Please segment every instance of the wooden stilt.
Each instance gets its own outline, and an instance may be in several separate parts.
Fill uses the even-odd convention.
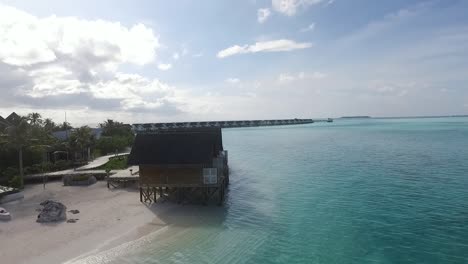
[[[221,206],[222,204],[222,184],[218,189],[218,206]]]

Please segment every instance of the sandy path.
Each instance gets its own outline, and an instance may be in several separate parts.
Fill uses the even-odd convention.
[[[41,184],[27,186],[24,191],[25,199],[1,205],[12,213],[12,220],[8,222],[0,222],[0,263],[61,263],[89,252],[105,250],[126,241],[138,238],[145,234],[166,226],[152,211],[139,201],[139,194],[136,189],[119,189],[107,190],[105,182],[99,182],[89,187],[63,186],[61,182],[48,183],[44,191]],[[61,202],[67,206],[67,210],[77,209],[81,212],[75,215],[67,213],[68,218],[78,218],[77,223],[69,223],[41,224],[35,222],[38,213],[35,209],[40,208],[39,203],[47,199],[53,199]]]

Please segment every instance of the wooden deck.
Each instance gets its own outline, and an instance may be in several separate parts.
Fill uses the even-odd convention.
[[[108,176],[107,179],[107,187],[110,188],[125,187],[129,184],[133,184],[138,182],[139,180],[139,175],[138,166],[133,166],[125,170],[120,170],[113,174]]]
[[[64,176],[69,175],[89,175],[100,176],[104,177],[108,174],[103,170],[86,170],[82,171],[70,169],[71,170],[66,170],[53,172],[43,173],[28,175],[25,176],[25,180],[39,180],[50,179],[48,180],[55,179],[60,179]],[[118,171],[111,171],[110,174],[114,174]]]

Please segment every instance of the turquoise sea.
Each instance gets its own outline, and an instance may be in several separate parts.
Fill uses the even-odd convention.
[[[185,213],[172,214],[161,209],[162,218],[169,226],[119,250],[119,254],[107,259],[111,263],[411,263],[468,263],[468,118],[421,118],[417,119],[373,119],[337,120],[333,123],[319,123],[307,125],[223,130],[224,147],[228,150],[231,175],[228,197],[224,207],[203,207],[184,205]]]

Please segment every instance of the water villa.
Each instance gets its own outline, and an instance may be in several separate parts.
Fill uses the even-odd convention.
[[[223,150],[221,128],[194,128],[181,130],[168,130],[156,133],[137,133],[128,161],[129,165],[139,166],[140,198],[142,202],[155,203],[159,199],[163,200],[174,198],[178,203],[200,201],[205,204],[211,199],[217,199],[218,204],[222,204],[226,188],[229,181],[229,176],[227,151]]]
[[[132,124],[133,130],[137,135],[128,159],[128,166],[139,166],[139,178],[140,198],[141,202],[154,203],[158,200],[175,199],[178,203],[185,202],[201,201],[205,204],[211,199],[217,199],[220,205],[223,201],[226,188],[229,182],[229,175],[227,151],[223,149],[221,129],[226,128],[272,126],[308,124],[318,122],[333,122],[333,119],[296,119],[258,120],[219,121]],[[122,175],[126,177],[109,177],[108,181],[109,185],[121,184],[135,178],[135,176]]]
[[[133,124],[133,130],[137,133],[153,132],[171,130],[177,130],[199,128],[227,128],[250,127],[271,126],[292,125],[309,124],[319,122],[333,122],[333,118],[321,119],[300,119],[297,118],[293,119],[288,119],[266,120],[249,120],[227,121],[215,121],[193,122],[182,122],[160,123]]]

